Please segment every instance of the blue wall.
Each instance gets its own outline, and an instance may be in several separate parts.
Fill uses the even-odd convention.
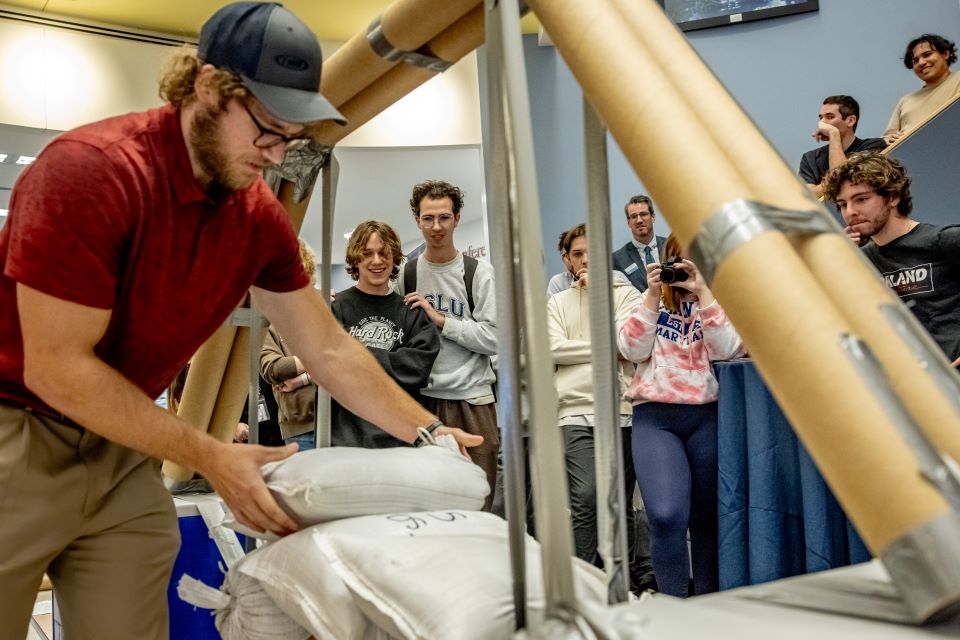
[[[816,145],[811,137],[823,96],[840,93],[852,94],[861,103],[862,115],[858,131],[861,136],[880,136],[899,96],[919,88],[921,82],[901,64],[904,45],[922,32],[935,32],[955,41],[960,39],[960,3],[956,0],[822,0],[819,12],[686,33],[691,43],[790,165],[795,169],[803,152]],[[538,47],[535,35],[524,37],[543,225],[543,241],[548,275],[564,269],[555,249],[559,232],[585,220],[585,189],[583,181],[582,95],[576,82],[554,47]],[[629,239],[622,208],[628,197],[644,190],[613,141],[609,152],[613,243],[616,248]],[[658,217],[657,233],[669,231],[662,219]],[[633,81],[642,92],[642,78]]]

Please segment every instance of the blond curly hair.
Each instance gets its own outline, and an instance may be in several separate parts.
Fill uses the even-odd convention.
[[[178,108],[186,106],[196,99],[195,82],[203,64],[193,47],[181,47],[166,62],[161,72],[159,83],[159,94],[162,99]],[[214,82],[218,92],[220,109],[225,108],[227,103],[233,98],[243,98],[251,94],[242,83],[240,77],[228,70],[217,68],[214,77]]]

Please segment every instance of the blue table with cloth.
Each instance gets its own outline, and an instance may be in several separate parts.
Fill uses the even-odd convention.
[[[718,523],[720,589],[726,589],[868,561],[871,555],[836,500],[750,360],[716,363],[719,386],[718,411]]]

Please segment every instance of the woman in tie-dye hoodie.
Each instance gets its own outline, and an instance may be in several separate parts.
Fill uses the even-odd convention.
[[[632,443],[636,474],[651,527],[652,557],[660,591],[679,597],[689,596],[690,557],[687,552],[686,534],[689,527],[695,594],[717,590],[717,382],[711,362],[736,357],[742,350],[742,341],[695,265],[683,251],[674,235],[669,236],[663,257],[677,256],[684,259],[676,267],[688,275],[687,279],[669,285],[661,282],[661,264],[647,265],[649,289],[644,294],[643,304],[637,307],[618,332],[618,346],[623,356],[636,364],[636,373],[624,396],[633,404]]]

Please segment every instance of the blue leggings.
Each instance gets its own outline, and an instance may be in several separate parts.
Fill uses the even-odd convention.
[[[660,592],[684,598],[689,594],[690,556],[693,563],[694,593],[700,594],[718,590],[717,489],[717,407],[715,402],[704,405],[685,405],[658,403],[645,403],[634,406],[632,444],[635,471],[650,525],[653,564]],[[689,528],[692,552],[688,555],[686,534]]]

